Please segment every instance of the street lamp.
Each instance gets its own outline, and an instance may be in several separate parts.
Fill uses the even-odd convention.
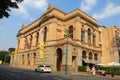
[[[68,38],[70,37],[69,34],[69,30],[65,28],[64,31],[65,32],[64,37],[67,39],[66,44],[66,57],[65,70],[65,74],[68,74]]]

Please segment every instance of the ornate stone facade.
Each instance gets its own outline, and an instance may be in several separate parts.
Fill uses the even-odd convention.
[[[96,20],[89,16],[83,12],[81,10],[77,9],[69,13],[65,13],[61,11],[55,7],[51,7],[50,4],[46,12],[38,19],[32,23],[27,26],[22,25],[22,27],[19,31],[17,35],[17,40],[16,51],[11,58],[11,65],[21,68],[26,68],[33,69],[40,64],[44,64],[49,65],[51,66],[53,71],[63,71],[65,70],[66,62],[67,60],[68,69],[71,73],[72,71],[77,72],[78,70],[78,66],[82,66],[83,65],[91,67],[96,64],[99,63],[104,62],[104,58],[102,52],[103,48],[102,47],[102,37],[105,38],[100,35],[104,35],[103,31],[104,29],[100,27],[99,26]],[[43,42],[44,40],[44,58],[41,59],[40,56],[40,42]],[[68,48],[68,55],[67,57],[66,50]],[[69,35],[67,38],[65,37],[66,33]],[[14,60],[15,56],[17,58]],[[69,44],[68,45],[68,47],[65,45]]]

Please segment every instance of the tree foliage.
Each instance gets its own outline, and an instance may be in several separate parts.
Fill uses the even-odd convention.
[[[5,60],[5,57],[8,53],[8,51],[0,51],[0,61],[1,59],[4,63]]]
[[[0,19],[4,17],[8,17],[7,18],[11,15],[7,12],[11,11],[11,9],[14,9],[12,8],[17,9],[19,8],[17,3],[19,3],[23,1],[24,0],[0,0]]]
[[[6,63],[10,63],[10,56],[6,56],[5,64]]]
[[[9,53],[11,53],[15,51],[15,48],[10,48],[8,49]]]

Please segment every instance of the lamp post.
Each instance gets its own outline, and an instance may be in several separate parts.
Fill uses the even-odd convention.
[[[69,30],[65,28],[64,31],[65,32],[64,37],[67,39],[66,44],[66,57],[65,70],[65,74],[68,74],[68,42],[69,34]]]

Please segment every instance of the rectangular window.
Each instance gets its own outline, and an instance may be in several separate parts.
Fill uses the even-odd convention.
[[[84,31],[81,31],[81,42],[83,42],[84,44],[85,40],[85,35]]]
[[[47,30],[48,30],[46,26],[44,29],[44,34],[43,38],[44,44],[46,42],[47,38]]]
[[[88,43],[90,46],[91,42],[91,31],[92,30],[88,29]]]

